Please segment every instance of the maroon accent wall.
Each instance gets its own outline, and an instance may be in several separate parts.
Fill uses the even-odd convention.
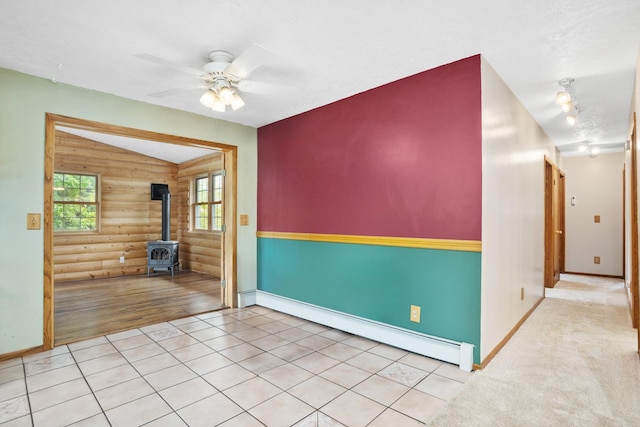
[[[481,240],[481,174],[482,160],[480,55],[477,55],[405,78],[258,129],[258,230],[263,231]]]

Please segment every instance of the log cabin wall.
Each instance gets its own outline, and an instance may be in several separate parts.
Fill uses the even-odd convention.
[[[178,234],[178,239],[180,243],[180,256],[181,268],[214,276],[221,277],[221,258],[222,254],[221,247],[221,232],[190,231],[190,213],[191,183],[195,177],[217,172],[224,169],[223,155],[220,151],[216,153],[190,161],[178,164],[177,180]]]
[[[55,153],[55,172],[61,172],[93,174],[99,175],[99,217],[100,227],[98,232],[69,233],[54,233],[54,280],[58,282],[138,274],[147,274],[147,241],[161,239],[161,201],[150,200],[150,186],[151,182],[168,184],[172,197],[177,191],[177,174],[178,168],[176,164],[97,142],[57,130]],[[178,235],[178,204],[172,200],[171,213],[171,238],[176,239]],[[125,263],[120,263],[120,256],[125,256]]]

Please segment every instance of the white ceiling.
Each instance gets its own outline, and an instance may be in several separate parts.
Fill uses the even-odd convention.
[[[171,0],[114,0],[99,2],[81,0],[0,0],[0,66],[64,83],[256,127],[260,127],[392,81],[475,54],[483,55],[563,152],[570,155],[584,139],[604,149],[621,150],[627,134],[635,68],[640,44],[640,0],[482,0],[425,1],[421,0],[322,0],[193,0],[182,2]],[[271,60],[253,72],[242,96],[247,104],[242,110],[216,113],[199,104],[200,90],[164,97],[149,97],[152,93],[199,84],[192,75],[136,58],[135,54],[148,54],[201,70],[211,50],[226,50],[237,56],[254,42],[275,54]],[[554,100],[559,78],[574,77],[574,92],[582,110],[577,125],[570,127]]]

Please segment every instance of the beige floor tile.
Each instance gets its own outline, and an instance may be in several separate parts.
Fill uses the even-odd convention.
[[[291,327],[291,328],[275,334],[276,335],[291,342],[294,342],[312,336],[313,334],[307,331],[295,327]]]
[[[443,364],[443,362],[424,356],[413,353],[409,353],[403,357],[398,360],[398,362],[421,370],[427,372],[432,372]]]
[[[101,413],[101,409],[93,394],[88,394],[33,413],[33,417],[34,427],[41,427],[64,426],[69,425],[84,419]]]
[[[169,353],[162,353],[145,359],[143,359],[138,361],[132,362],[133,367],[142,375],[147,375],[161,370],[167,368],[180,364],[180,361],[178,360]]]
[[[140,377],[137,371],[129,364],[119,366],[103,371],[85,377],[88,383],[94,392]]]
[[[268,336],[252,341],[251,344],[265,351],[269,351],[287,344],[290,344],[290,342],[282,338],[275,335],[268,335]]]
[[[404,350],[391,346],[384,344],[377,344],[377,345],[369,349],[368,352],[380,356],[384,357],[388,359],[396,361],[402,357],[408,354],[408,352]]]
[[[216,351],[219,351],[245,343],[241,340],[231,335],[225,335],[219,337],[204,341],[203,343],[211,348]]]
[[[268,427],[288,427],[298,422],[306,417],[314,411],[312,407],[285,392],[284,392],[248,411],[248,412]]]
[[[224,394],[244,409],[247,410],[273,397],[282,392],[282,390],[260,377],[255,377],[224,391]]]
[[[216,370],[233,364],[233,362],[219,353],[213,353],[202,357],[188,361],[184,364],[199,375],[203,375]]]
[[[446,405],[445,401],[417,390],[410,390],[390,407],[403,414],[422,422],[426,422],[439,412],[439,410]]]
[[[304,369],[301,368],[290,363],[288,363],[261,373],[260,376],[283,390],[287,390],[292,387],[308,379],[313,376],[313,374]]]
[[[155,390],[159,391],[191,379],[197,376],[196,374],[184,365],[180,364],[149,374],[144,377]]]
[[[364,351],[368,350],[378,345],[378,343],[374,341],[361,337],[355,336],[352,336],[341,343],[346,344]]]
[[[199,342],[198,340],[187,334],[184,334],[164,340],[158,342],[159,345],[169,351],[172,351],[177,349],[195,344]]]
[[[85,340],[73,343],[68,344],[67,346],[70,351],[75,351],[94,346],[109,343],[109,342],[105,336],[101,336],[94,338]]]
[[[244,412],[242,414],[238,415],[231,419],[219,425],[219,427],[264,427],[264,425],[248,413]]]
[[[13,366],[7,367],[0,369],[0,385],[9,382],[17,380],[23,380],[25,375],[24,368],[22,364],[18,364]]]
[[[234,364],[217,370],[203,376],[204,379],[219,390],[224,390],[240,383],[254,377],[255,374],[238,365]]]
[[[167,351],[156,343],[151,343],[123,351],[121,353],[129,362],[133,362],[144,359],[161,354]]]
[[[473,375],[473,372],[467,372],[459,368],[458,366],[447,363],[443,363],[440,367],[433,371],[435,374],[452,379],[459,382],[464,383]]]
[[[281,322],[288,324],[294,327],[299,327],[312,323],[297,317],[291,316],[291,317],[280,319]]]
[[[398,412],[391,409],[387,409],[372,422],[367,427],[413,427],[424,426],[425,424]]]
[[[280,347],[270,350],[270,353],[286,361],[291,362],[302,357],[312,353],[314,351],[308,348],[293,343]]]
[[[319,350],[318,352],[335,359],[343,362],[362,353],[362,351],[354,347],[341,343],[337,343]]]
[[[204,344],[200,343],[197,343],[192,345],[174,350],[171,352],[173,356],[184,363],[191,360],[214,353],[214,350]]]
[[[269,323],[256,326],[260,329],[271,334],[275,334],[289,329],[293,327],[292,326],[282,322],[276,321],[271,322],[273,323]]]
[[[26,376],[27,385],[27,389],[30,393],[49,387],[69,381],[82,377],[82,375],[77,365],[70,365],[42,373],[27,377]]]
[[[247,342],[249,342],[265,337],[269,335],[268,333],[262,330],[255,327],[251,327],[251,328],[231,333],[235,336]]]
[[[112,334],[107,335],[106,338],[111,342],[112,342],[140,335],[143,335],[143,332],[138,329],[131,329],[133,330],[128,330]]]
[[[141,398],[106,411],[107,418],[113,427],[126,426],[139,426],[164,416],[172,412],[171,408],[164,401],[161,397],[156,394],[152,394]]]
[[[341,423],[324,414],[321,412],[315,412],[310,415],[304,419],[294,425],[293,427],[347,427]]]
[[[322,337],[318,335],[313,335],[306,338],[296,341],[296,344],[306,347],[312,350],[317,351],[324,348],[332,345],[336,343],[336,342],[328,338]]]
[[[229,334],[253,328],[253,326],[247,323],[240,321],[234,321],[221,324],[217,327],[222,330]]]
[[[266,316],[262,315],[257,315],[243,320],[244,322],[256,327],[260,325],[264,325],[269,323],[273,323],[275,320]]]
[[[126,359],[119,353],[114,353],[99,357],[82,362],[78,363],[83,375],[87,376],[95,373],[128,363]]]
[[[117,349],[110,343],[104,343],[93,346],[84,348],[77,350],[72,350],[73,357],[78,363],[92,359],[110,354],[117,353]]]
[[[146,333],[148,337],[152,339],[153,341],[157,342],[183,335],[186,334],[181,330],[171,325],[170,327],[164,329],[152,331]]]
[[[310,322],[308,322],[303,325],[300,326],[300,328],[313,334],[318,334],[329,330],[330,328],[327,327],[316,323]]]
[[[373,354],[369,352],[364,352],[346,361],[349,364],[372,373],[375,373],[385,368],[390,365],[392,361],[386,358]]]
[[[209,328],[203,329],[196,331],[190,333],[189,335],[199,341],[202,342],[218,337],[226,335],[228,333],[216,327],[210,326]]]
[[[95,395],[104,411],[106,411],[148,395],[155,393],[155,391],[144,379],[139,377],[95,392]]]
[[[197,377],[163,390],[159,393],[166,402],[175,410],[177,410],[200,400],[218,393],[218,390],[216,389],[202,378]]]
[[[335,329],[329,329],[329,330],[319,333],[318,335],[332,340],[338,342],[340,342],[352,337],[353,335],[349,333]]]
[[[71,424],[70,427],[111,427],[109,422],[104,413],[100,413]]]
[[[435,374],[431,374],[414,387],[415,389],[430,394],[443,400],[448,401],[457,395],[459,391],[463,388],[464,384],[454,380]]]
[[[32,412],[39,411],[66,401],[74,399],[91,393],[91,391],[83,377],[78,379],[70,381],[40,390],[36,392],[30,393],[29,398]]]
[[[315,376],[307,380],[288,390],[288,393],[296,397],[302,401],[316,408],[320,408],[346,391],[346,389],[332,382],[318,376]]]
[[[137,335],[122,339],[116,340],[117,341],[112,341],[112,345],[120,351],[124,351],[133,348],[153,343],[153,340],[146,335],[142,334],[143,335]]]
[[[318,374],[340,363],[340,362],[327,356],[323,355],[319,353],[311,353],[311,354],[295,360],[292,363],[300,367],[316,374]]]
[[[15,357],[17,358],[7,359],[9,360],[0,361],[0,370],[11,367],[20,366],[24,365],[21,357]],[[27,356],[24,358],[26,362]],[[35,353],[38,354],[42,354],[40,353]],[[38,360],[36,359],[31,359],[34,360]]]
[[[181,418],[175,413],[170,413],[147,424],[143,427],[185,427],[187,426]]]
[[[425,378],[428,374],[427,372],[402,364],[396,362],[378,372],[378,375],[399,383],[409,387],[413,387]]]
[[[385,406],[389,406],[411,389],[409,387],[379,376],[374,375],[353,388],[352,390]]]
[[[36,374],[48,371],[54,369],[75,364],[74,359],[69,352],[62,354],[37,360],[36,361],[28,362],[24,364],[25,371],[27,376]],[[0,383],[2,382],[0,372]]]
[[[150,333],[169,329],[176,328],[169,322],[160,322],[162,323],[158,323],[146,326],[139,328],[142,332],[148,335]]]
[[[27,395],[27,391],[24,379],[19,379],[17,380],[11,381],[0,385],[0,402],[16,398],[23,395]]]
[[[372,375],[371,373],[351,365],[345,363],[341,363],[319,374],[320,376],[346,388],[350,389],[357,384],[363,381]]]
[[[275,367],[282,365],[286,363],[285,361],[269,353],[265,352],[239,362],[239,365],[251,371],[256,374],[259,374]]]
[[[351,391],[347,391],[323,407],[321,411],[336,420],[350,427],[356,427],[365,426],[383,412],[386,408],[380,404]]]
[[[0,424],[4,425],[3,423],[12,421],[13,420],[20,419],[24,416],[30,413],[28,399],[26,395],[22,395],[17,397],[2,401],[0,401]],[[20,423],[22,421],[16,421],[16,423]]]
[[[201,320],[198,320],[193,322],[177,325],[175,325],[176,327],[185,333],[189,333],[209,328],[211,327],[211,325]]]
[[[190,317],[186,317],[170,321],[168,322],[172,325],[177,327],[188,324],[202,322],[202,320],[195,316],[188,316]]]
[[[208,427],[217,425],[234,417],[243,412],[241,408],[220,392],[216,394],[185,407],[176,412],[186,422],[189,427]]]
[[[0,423],[1,423],[3,427],[32,427],[33,425],[31,419],[31,415],[28,415],[13,419],[10,421],[5,422],[7,423],[2,423],[1,418],[1,414],[0,416]]]
[[[218,352],[236,363],[241,361],[257,355],[264,351],[254,346],[247,343],[245,343],[234,347],[228,348]]]

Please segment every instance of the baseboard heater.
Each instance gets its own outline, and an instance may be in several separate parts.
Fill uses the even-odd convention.
[[[255,304],[298,317],[333,328],[429,357],[458,365],[463,371],[471,371],[473,366],[473,344],[458,342],[416,332],[363,318],[269,293],[257,290],[238,294],[240,307],[250,306]]]

